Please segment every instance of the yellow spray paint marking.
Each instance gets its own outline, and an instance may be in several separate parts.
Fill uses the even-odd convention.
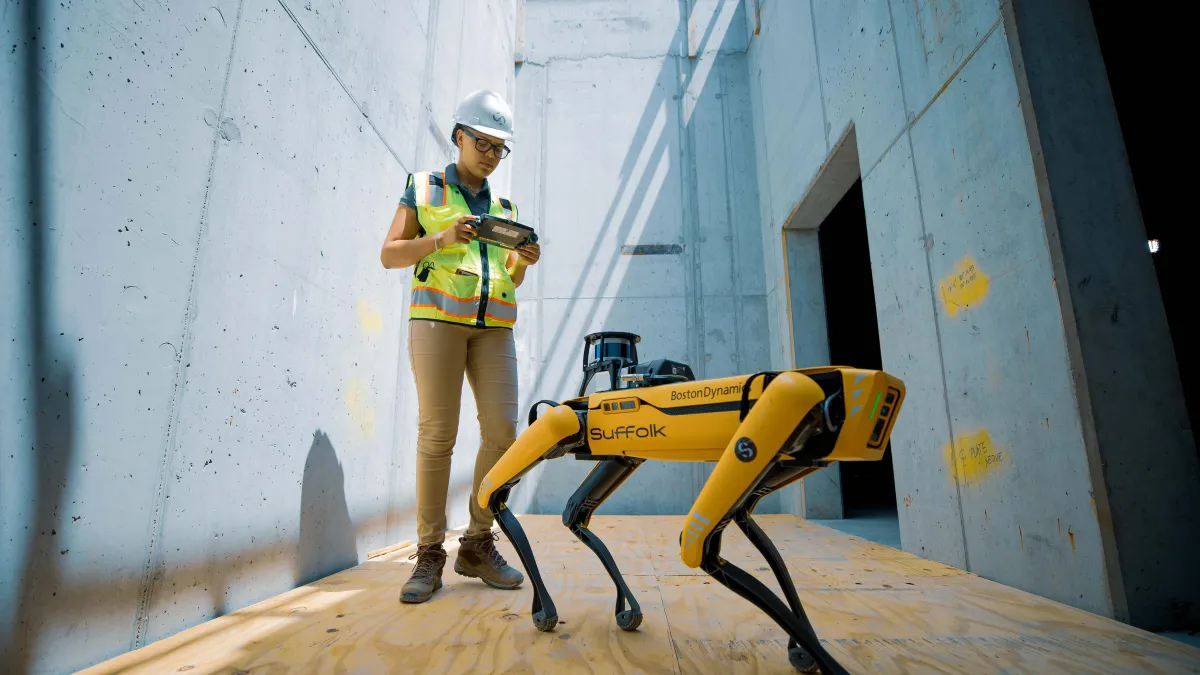
[[[997,449],[994,445],[987,429],[982,429],[977,432],[961,435],[952,444],[944,449],[944,454],[948,464],[953,462],[958,478],[965,483],[978,482],[994,473],[1010,460],[1009,453]]]
[[[960,311],[964,311],[982,302],[988,291],[989,285],[989,279],[969,255],[957,263],[953,271],[939,282],[941,298],[948,314],[953,317]]]
[[[369,392],[365,382],[360,379],[352,379],[347,382],[346,393],[346,405],[348,414],[353,424],[359,431],[363,438],[372,439],[375,433],[375,412],[370,400]]]
[[[360,300],[358,304],[358,313],[360,322],[360,326],[364,334],[368,336],[372,336],[380,332],[382,329],[383,320],[381,311],[373,304],[365,300]]]

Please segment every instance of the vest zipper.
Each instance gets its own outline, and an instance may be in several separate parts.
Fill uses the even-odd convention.
[[[490,293],[490,274],[488,262],[488,258],[487,245],[481,241],[479,242],[482,271],[481,293],[480,302],[476,323],[477,327],[481,328],[485,327],[485,318],[488,300]]]

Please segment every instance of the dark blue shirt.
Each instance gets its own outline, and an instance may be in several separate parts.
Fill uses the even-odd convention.
[[[476,216],[480,216],[489,213],[491,199],[489,182],[485,178],[479,193],[474,193],[460,182],[455,164],[449,164],[444,171],[444,178],[447,186],[454,185],[458,187],[472,214]],[[400,204],[416,209],[415,187],[409,184],[400,200]]]

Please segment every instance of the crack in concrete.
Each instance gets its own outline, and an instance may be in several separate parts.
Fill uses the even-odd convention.
[[[192,331],[191,326],[195,318],[196,292],[196,280],[218,150],[220,146],[221,132],[218,126],[214,128],[207,178],[197,233],[182,332],[179,349],[169,343],[175,351],[175,379],[170,401],[164,446],[160,461],[149,536],[140,586],[132,649],[143,647],[149,628],[149,619],[155,588],[162,579],[162,574],[154,572],[162,566],[160,545],[165,515],[167,487],[176,447],[180,411],[179,403],[186,380],[187,353]],[[232,67],[244,4],[244,0],[239,0],[224,77],[219,108],[215,118],[221,119],[224,115]]]
[[[1002,23],[1002,17],[996,20],[983,37],[944,82],[935,94],[917,114],[910,119],[906,123],[862,176],[865,178],[874,171],[888,153],[923,116],[949,87],[956,78]],[[904,96],[903,83],[901,83],[902,98]],[[895,32],[893,24],[893,42],[895,42]],[[899,57],[897,52],[897,62],[899,65]],[[899,77],[903,77],[901,70]],[[905,107],[907,112],[907,103]]]
[[[605,53],[596,55],[564,56],[554,56],[546,57],[540,61],[528,57],[521,65],[531,65],[544,67],[553,62],[581,62],[595,60],[613,59],[622,60],[662,60],[668,58],[675,58],[691,60],[698,60],[704,57],[739,55],[744,55],[748,53],[748,48],[738,50],[719,50],[715,52],[704,52],[694,57],[690,57],[681,53],[670,52],[647,55],[636,55]]]
[[[300,31],[302,35],[333,76],[354,105],[398,164],[406,173],[410,172],[403,162],[367,113],[363,106],[355,97],[329,61],[289,7],[284,0],[278,0],[278,2]]]

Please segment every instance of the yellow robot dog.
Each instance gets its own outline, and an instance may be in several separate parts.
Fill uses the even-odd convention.
[[[557,612],[540,576],[527,536],[505,503],[513,486],[539,462],[568,454],[598,463],[566,504],[562,522],[599,557],[617,588],[615,616],[619,628],[632,632],[642,623],[642,613],[605,544],[587,528],[593,512],[646,460],[717,463],[683,522],[680,541],[682,561],[690,568],[700,567],[717,581],[763,610],[789,634],[789,662],[802,672],[846,673],[821,645],[801,605],[787,568],[776,548],[750,515],[761,498],[835,461],[872,461],[881,459],[906,392],[902,381],[884,372],[840,367],[802,368],[696,381],[688,365],[662,359],[639,365],[635,346],[641,339],[633,333],[603,332],[585,336],[584,379],[577,397],[563,402],[539,401],[529,411],[529,425],[482,481],[477,498],[481,507],[489,508],[516,550],[533,587],[532,618],[538,631],[551,631],[558,622]],[[768,562],[786,597],[786,605],[759,580],[720,557],[721,534],[732,519]],[[584,396],[593,375],[608,371],[612,389]],[[542,415],[536,415],[541,404],[552,406]]]

